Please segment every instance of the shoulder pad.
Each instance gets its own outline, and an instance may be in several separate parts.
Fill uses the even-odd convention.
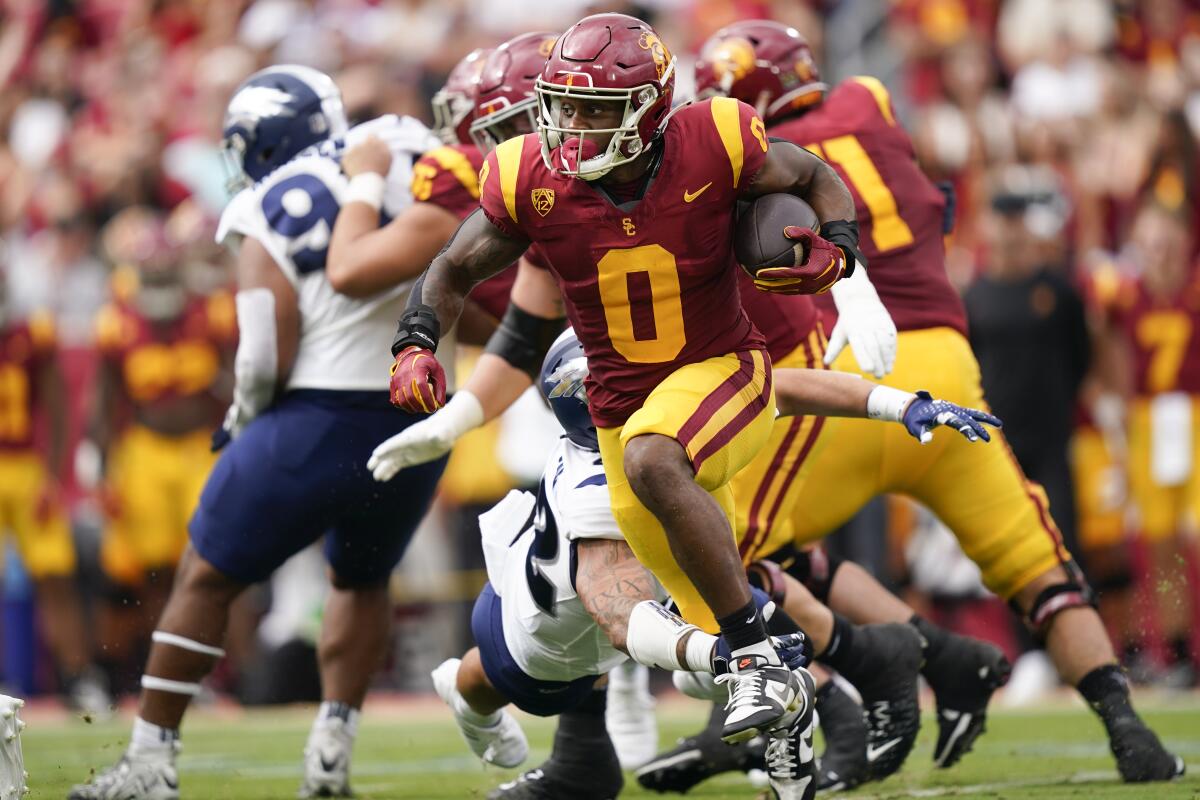
[[[896,122],[888,88],[878,79],[871,76],[856,76],[848,79],[844,85],[855,85],[863,88],[868,92],[874,101],[881,115],[888,125],[895,126]]]

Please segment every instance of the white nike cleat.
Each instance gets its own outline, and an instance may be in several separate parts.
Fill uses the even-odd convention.
[[[179,746],[177,742],[166,747],[141,750],[130,748],[114,766],[95,775],[89,783],[76,785],[68,792],[68,800],[179,800],[178,777],[174,762]]]
[[[807,670],[801,668],[794,671],[802,685],[801,693],[802,701],[797,710],[791,713],[789,727],[785,730],[775,732],[768,741],[765,758],[770,786],[775,800],[812,800],[816,792],[816,760],[813,739],[817,722],[815,711],[815,681]]]
[[[524,762],[528,755],[528,742],[520,726],[507,710],[499,710],[494,716],[496,720],[485,725],[470,720],[467,715],[481,717],[471,710],[456,688],[456,680],[461,660],[453,658],[445,661],[431,673],[436,691],[453,712],[461,734],[471,750],[485,763],[504,768],[514,768]]]
[[[352,797],[349,774],[354,739],[345,720],[337,717],[330,717],[316,721],[311,731],[304,750],[304,777],[297,794],[298,798]]]
[[[606,710],[606,726],[622,768],[628,770],[638,769],[656,756],[658,744],[658,733],[654,709],[655,701],[648,688],[649,669],[631,660],[610,671]]]
[[[729,712],[724,723],[721,739],[730,744],[744,741],[779,727],[786,715],[796,710],[803,701],[801,680],[786,665],[770,663],[765,657],[748,655],[731,660],[729,667],[730,671],[715,678],[717,684],[728,684],[729,699],[726,707]]]

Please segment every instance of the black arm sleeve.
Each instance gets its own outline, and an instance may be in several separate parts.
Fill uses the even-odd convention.
[[[440,322],[433,308],[421,302],[421,292],[427,272],[422,273],[413,286],[391,347],[393,357],[409,346],[417,346],[435,352],[441,335]]]
[[[565,327],[565,317],[549,319],[532,315],[510,302],[498,328],[489,339],[485,351],[497,355],[514,367],[527,373],[536,381],[544,358],[554,341]]]

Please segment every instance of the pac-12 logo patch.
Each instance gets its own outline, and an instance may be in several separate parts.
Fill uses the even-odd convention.
[[[546,188],[532,189],[531,196],[532,205],[539,215],[543,217],[547,216],[552,209],[555,201],[555,190]]]

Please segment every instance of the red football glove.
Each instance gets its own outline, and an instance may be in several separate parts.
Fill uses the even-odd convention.
[[[411,413],[431,413],[444,405],[446,398],[446,378],[442,367],[430,350],[410,344],[397,355],[391,368],[390,397],[392,404]]]
[[[828,291],[843,275],[846,264],[845,255],[840,247],[826,240],[811,229],[792,226],[784,228],[784,236],[797,242],[794,248],[796,263],[791,267],[776,267],[759,269],[754,280],[757,288],[763,291],[784,294],[819,294]]]

